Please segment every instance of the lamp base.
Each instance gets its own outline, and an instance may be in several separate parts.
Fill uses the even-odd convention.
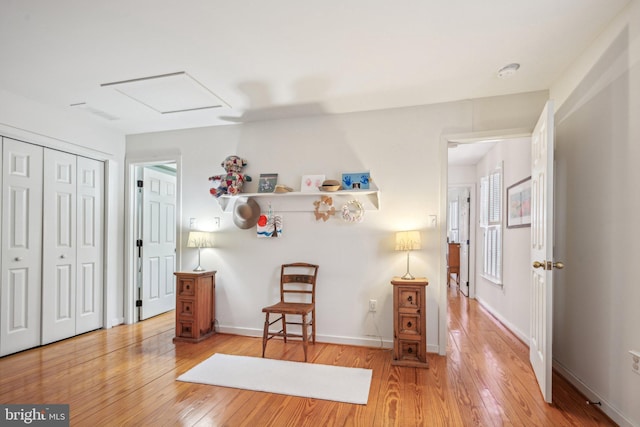
[[[408,250],[407,253],[407,266],[405,275],[401,277],[401,279],[406,280],[414,280],[415,278],[414,276],[410,274],[409,269],[409,260],[410,250]]]
[[[198,265],[193,271],[201,272],[199,271],[204,271],[206,270],[202,267],[201,266],[200,261],[201,263],[200,256],[200,247],[198,247]]]

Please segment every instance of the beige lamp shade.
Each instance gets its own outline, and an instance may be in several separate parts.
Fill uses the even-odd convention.
[[[214,242],[213,237],[214,233],[210,232],[198,231],[191,231],[188,236],[187,247],[194,248],[214,248]]]
[[[421,240],[419,231],[401,231],[396,233],[396,243],[395,250],[400,251],[404,251],[417,250],[421,249]]]

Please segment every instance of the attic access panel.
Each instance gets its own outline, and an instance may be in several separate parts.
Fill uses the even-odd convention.
[[[178,72],[167,74],[140,78],[116,82],[101,84],[101,87],[111,87],[126,96],[162,114],[167,114],[230,106],[206,87],[185,72]]]

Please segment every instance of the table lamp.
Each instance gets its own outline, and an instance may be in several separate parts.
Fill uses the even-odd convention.
[[[213,239],[213,234],[215,234],[211,232],[197,231],[190,231],[188,236],[187,247],[192,248],[198,248],[198,265],[193,271],[204,271],[204,268],[200,264],[200,254],[201,248],[214,248]]]
[[[412,280],[416,278],[410,274],[409,267],[409,258],[411,250],[417,250],[421,249],[421,242],[420,235],[419,231],[402,231],[396,233],[396,243],[395,250],[400,251],[407,251],[407,270],[405,275],[400,278],[407,280]]]

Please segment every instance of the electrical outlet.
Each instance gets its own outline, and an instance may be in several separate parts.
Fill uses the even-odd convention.
[[[632,356],[632,371],[635,373],[640,375],[640,352],[634,351],[629,351],[629,352]]]
[[[215,228],[219,229],[220,227],[220,217],[214,217],[214,224]]]
[[[377,300],[373,299],[370,299],[369,302],[369,311],[372,312],[376,312],[377,308]]]
[[[189,227],[191,230],[195,230],[197,227],[197,219],[195,218],[190,218],[189,223]]]

